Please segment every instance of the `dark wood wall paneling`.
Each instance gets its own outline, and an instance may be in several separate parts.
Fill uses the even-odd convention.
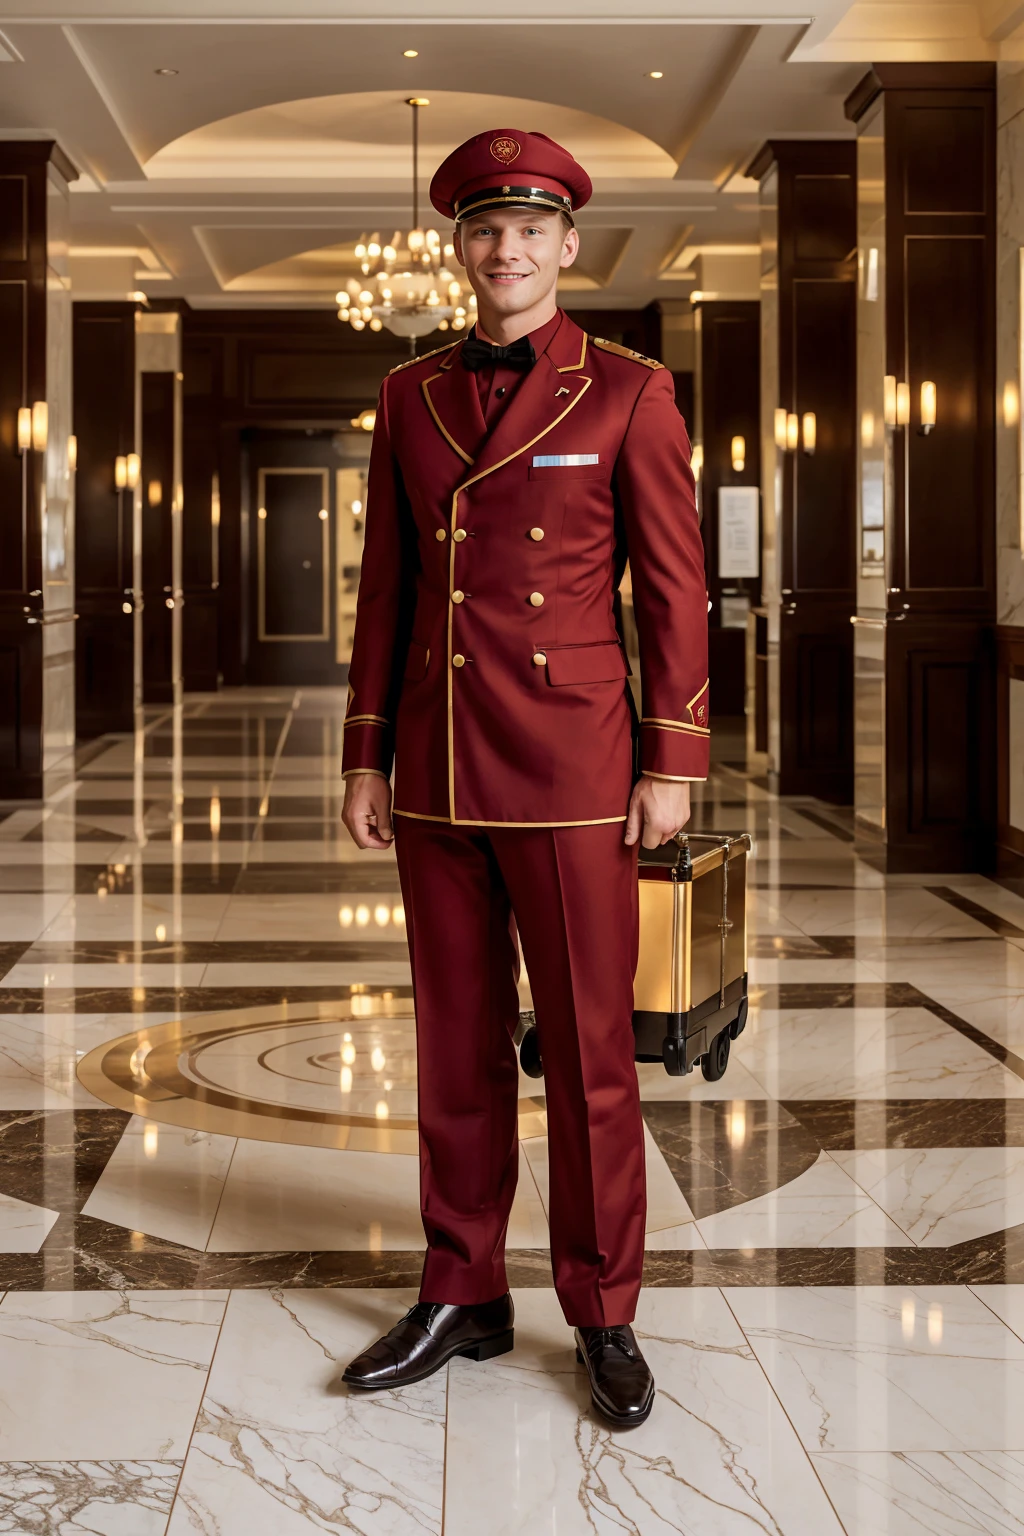
[[[1010,681],[1014,680],[1024,685],[1024,627],[1000,626],[996,632],[997,656],[996,705],[997,769],[997,866],[1001,872],[1019,877],[1024,876],[1024,829],[1010,825],[1010,771],[1019,773],[1021,764],[1010,761]]]
[[[745,706],[746,629],[721,627],[722,588],[746,594],[754,607],[760,600],[760,580],[718,577],[718,491],[723,487],[760,485],[760,304],[756,301],[714,301],[701,305],[701,414],[704,460],[702,472],[702,524],[711,611],[709,617],[709,664],[712,704],[716,716],[742,716]],[[732,468],[731,443],[736,434],[745,438],[745,468],[739,473]]]
[[[142,457],[141,473],[142,587],[144,596],[142,657],[143,697],[146,703],[172,703],[174,695],[172,655],[173,610],[173,522],[171,512],[174,490],[174,405],[175,375],[167,371],[144,371],[140,374]]]
[[[0,798],[37,798],[42,792],[43,644],[42,607],[42,457],[30,449],[22,456],[17,447],[17,410],[46,399],[47,196],[51,174],[72,181],[78,173],[54,143],[47,141],[0,142]]]
[[[187,304],[174,302],[183,317],[183,672],[185,690],[214,689],[220,681],[236,686],[247,679],[256,618],[250,598],[249,572],[257,553],[247,545],[249,521],[242,518],[247,489],[243,468],[245,435],[251,428],[344,429],[361,410],[374,405],[385,374],[410,356],[407,343],[387,333],[356,332],[326,311],[191,310]],[[656,304],[641,311],[572,310],[572,317],[589,331],[657,358],[661,349],[660,313]],[[219,586],[214,589],[211,489],[215,474],[220,484]],[[440,333],[419,343],[423,353],[453,338]]]
[[[810,456],[801,449],[785,453],[780,535],[781,622],[780,627],[781,756],[778,775],[783,793],[812,794],[837,803],[850,803],[853,789],[853,655],[851,618],[856,603],[856,145],[852,142],[771,141],[759,152],[748,173],[761,178],[773,161],[778,165],[779,405],[801,417],[812,410],[816,418],[816,451]]]
[[[883,93],[885,113],[887,372],[910,384],[911,422],[894,437],[895,510],[890,622],[886,632],[887,863],[894,869],[976,869],[992,863],[996,824],[995,545],[995,69],[994,65],[878,65],[852,94],[846,110],[855,121]],[[920,383],[927,378],[937,383],[937,428],[927,435],[920,434]]]
[[[75,563],[76,605],[79,615],[76,637],[76,725],[79,738],[133,729],[133,617],[123,606],[131,603],[133,580],[132,493],[115,486],[115,459],[134,449],[135,304],[131,303],[78,303],[73,306],[73,418],[78,447],[75,508],[76,530]]]

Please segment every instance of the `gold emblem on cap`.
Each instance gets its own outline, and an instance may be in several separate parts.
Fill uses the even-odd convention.
[[[491,155],[502,164],[507,165],[516,159],[520,153],[521,147],[518,142],[509,137],[499,137],[492,141],[489,147]]]

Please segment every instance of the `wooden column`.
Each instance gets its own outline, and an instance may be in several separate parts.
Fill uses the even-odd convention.
[[[44,791],[44,776],[72,751],[74,736],[74,584],[72,483],[68,454],[71,419],[70,289],[67,268],[68,182],[78,174],[55,143],[40,141],[0,142],[0,798],[38,798]],[[19,412],[27,408],[35,418],[34,440],[19,449]]]
[[[861,541],[869,543],[872,521],[882,523],[883,542],[860,567],[857,622],[859,715],[869,751],[858,765],[858,818],[882,862],[893,870],[978,869],[993,857],[995,809],[994,662],[995,579],[994,416],[995,296],[995,69],[993,65],[876,65],[847,101],[847,113],[859,129],[861,236],[859,400]],[[921,385],[935,385],[937,409],[934,430],[923,431]],[[893,400],[898,385],[909,409]]]
[[[115,461],[135,452],[135,340],[136,304],[127,302],[90,302],[74,304],[74,417],[78,456],[76,483],[76,584],[78,613],[76,684],[77,732],[80,738],[133,730],[133,577],[132,492],[115,484]]]
[[[746,622],[737,611],[743,600],[756,607],[760,598],[760,579],[719,576],[719,491],[724,487],[760,485],[760,307],[758,301],[724,300],[699,304],[699,400],[697,407],[703,456],[701,479],[702,528],[711,611],[709,615],[709,673],[715,717],[744,715]],[[733,468],[732,443],[737,435],[744,439],[743,469]],[[723,608],[723,588],[726,595],[741,598],[730,613]]]
[[[762,485],[764,497],[763,603],[768,621],[768,768],[782,793],[815,795],[840,804],[851,801],[853,785],[853,698],[851,617],[855,600],[855,419],[856,219],[855,147],[852,142],[769,141],[747,171],[762,182]],[[783,447],[776,439],[777,410],[800,423],[795,447]],[[804,425],[808,414],[813,416],[813,439]]]

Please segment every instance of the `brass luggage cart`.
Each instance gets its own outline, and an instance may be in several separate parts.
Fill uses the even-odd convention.
[[[662,1061],[669,1075],[688,1074],[699,1059],[705,1079],[717,1082],[727,1069],[731,1042],[745,1027],[748,1011],[746,936],[746,864],[751,845],[750,835],[727,836],[683,832],[657,849],[639,851],[640,944],[634,991],[635,1056],[638,1061]]]
[[[646,1062],[661,1061],[669,1075],[687,1075],[699,1060],[705,1078],[715,1082],[725,1074],[732,1042],[745,1027],[748,1012],[746,936],[746,861],[752,844],[749,833],[731,836],[682,832],[660,848],[639,850],[639,953],[634,985],[635,1060]],[[541,1077],[543,1070],[533,1014],[523,1014],[517,1034],[522,1070],[531,1077]]]

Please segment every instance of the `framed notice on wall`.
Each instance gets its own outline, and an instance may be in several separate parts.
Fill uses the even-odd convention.
[[[759,489],[755,486],[723,487],[718,491],[718,574],[720,578],[756,578],[759,574],[760,543],[759,538]]]

